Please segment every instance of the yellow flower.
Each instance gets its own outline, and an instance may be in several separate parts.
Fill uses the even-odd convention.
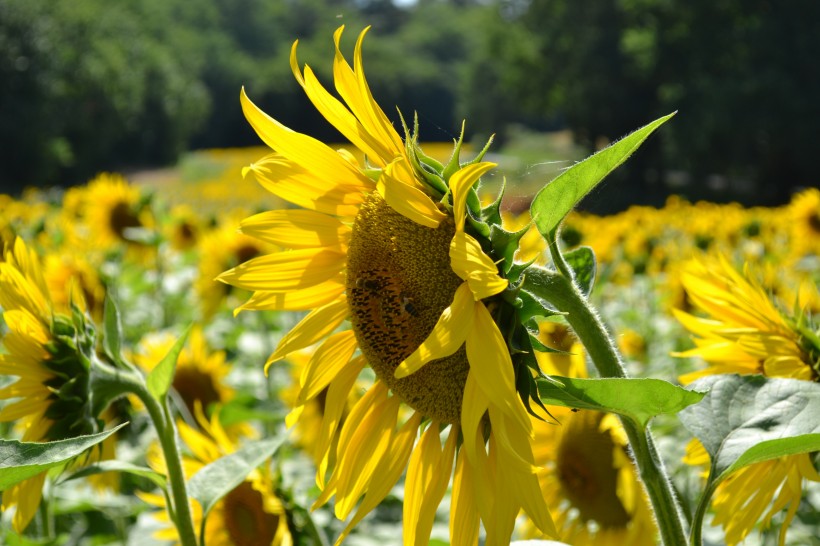
[[[46,255],[43,274],[56,311],[66,314],[70,313],[70,304],[73,292],[78,290],[80,297],[75,296],[72,300],[84,302],[90,315],[100,322],[102,317],[105,294],[105,290],[97,270],[83,255],[66,250],[60,253],[51,253]]]
[[[532,418],[535,435],[535,462],[542,469],[539,475],[541,490],[556,521],[561,541],[578,546],[657,545],[657,532],[650,507],[628,452],[628,441],[617,417],[611,414],[551,406],[548,410],[558,423]],[[546,321],[547,329],[542,329],[542,337],[548,344],[567,353],[541,353],[539,361],[545,374],[587,378],[583,346],[570,335],[567,327]],[[542,536],[526,521],[522,532],[528,539]]]
[[[129,230],[152,228],[154,221],[149,209],[144,203],[138,187],[130,184],[119,174],[102,173],[92,180],[82,194],[81,211],[84,226],[77,236],[94,242],[97,248],[108,249],[120,244],[129,243],[132,247],[139,247]]]
[[[214,282],[214,278],[227,269],[258,256],[270,250],[270,246],[238,231],[238,225],[237,214],[233,213],[220,221],[218,226],[203,234],[198,243],[199,267],[199,273],[194,286],[201,302],[203,318],[207,319],[213,316],[224,304],[226,297],[230,295],[231,287]]]
[[[213,405],[222,406],[235,396],[234,390],[226,384],[225,379],[230,371],[230,366],[226,361],[225,351],[212,351],[199,325],[191,330],[188,341],[179,355],[172,384],[173,391],[179,396],[179,400],[188,412],[187,419],[192,422],[198,404],[204,411],[211,411]],[[177,339],[170,334],[143,337],[133,357],[134,362],[148,373],[166,356]],[[248,436],[252,434],[252,429],[245,424],[229,428],[233,438],[240,434]]]
[[[811,346],[795,328],[795,322],[780,312],[758,283],[753,280],[747,268],[742,275],[735,271],[726,258],[693,261],[680,275],[688,297],[695,307],[707,315],[702,318],[678,310],[675,315],[687,329],[695,335],[696,348],[675,355],[700,357],[712,365],[706,369],[679,377],[682,383],[688,383],[699,377],[721,373],[760,374],[770,377],[787,377],[817,382],[820,348]],[[727,544],[736,544],[742,541],[760,520],[763,529],[769,526],[774,515],[789,506],[780,533],[780,545],[785,543],[786,533],[800,503],[804,480],[820,481],[820,476],[815,469],[808,454],[800,454],[755,464],[741,469],[719,485],[712,501],[715,514],[713,524],[723,526]],[[696,439],[689,444],[684,462],[694,465],[709,465],[709,455]]]
[[[0,409],[0,422],[14,422],[22,432],[22,442],[37,442],[62,439],[94,432],[96,423],[87,418],[89,402],[89,376],[88,363],[73,344],[91,343],[76,323],[61,315],[55,315],[38,256],[18,238],[5,252],[0,265],[0,304],[8,330],[2,340],[6,353],[0,355],[0,374],[16,376],[16,381],[0,390],[0,400],[14,400]],[[45,472],[17,484],[3,492],[2,500],[3,510],[17,506],[12,523],[18,532],[23,530],[32,519],[40,502]]]
[[[316,476],[322,493],[315,504],[322,505],[335,495],[335,515],[346,520],[359,507],[336,542],[340,542],[390,491],[406,468],[403,535],[405,544],[427,544],[437,508],[454,473],[450,520],[452,545],[477,543],[481,519],[490,545],[508,543],[518,513],[522,507],[546,534],[555,530],[537,482],[532,453],[532,425],[517,392],[509,348],[492,315],[499,303],[491,298],[506,289],[507,283],[475,237],[465,230],[466,206],[473,184],[494,165],[476,162],[447,174],[437,187],[418,166],[415,140],[404,143],[370,93],[363,71],[361,49],[365,31],[358,36],[352,68],[339,50],[342,27],[335,34],[334,78],[340,101],[323,88],[308,65],[301,71],[293,47],[290,61],[295,77],[319,111],[367,157],[368,165],[362,167],[348,151],[336,151],[308,136],[292,131],[258,109],[243,92],[241,98],[246,117],[274,153],[247,168],[267,190],[301,208],[265,212],[242,221],[242,232],[287,249],[251,260],[221,275],[218,280],[255,292],[240,309],[313,310],[282,339],[267,365],[315,343],[321,343],[302,373],[297,404],[302,406],[327,389],[321,435],[323,457]],[[377,380],[353,407],[343,425],[339,421],[349,393],[366,363],[376,372]],[[413,411],[407,419],[399,418],[403,406]],[[353,330],[338,329],[348,319]]]
[[[208,515],[204,531],[209,546],[232,546],[250,544],[265,546],[293,546],[293,540],[288,524],[286,509],[281,500],[274,494],[275,484],[266,464],[250,473],[242,483],[232,490],[213,507]],[[191,453],[182,457],[183,471],[187,480],[203,467],[226,455],[233,453],[238,446],[219,424],[218,415],[214,415],[209,423],[200,410],[196,416],[202,432],[182,422],[178,423],[180,436]],[[152,493],[137,493],[144,501],[164,510],[155,514],[156,518],[168,525],[154,535],[157,539],[179,541],[178,533],[165,511],[166,499],[164,495]],[[158,472],[167,473],[164,460],[157,446],[152,446],[148,454],[149,465]],[[201,528],[203,515],[201,505],[193,502],[192,513],[194,527],[197,531]]]
[[[820,253],[820,190],[813,188],[799,193],[793,197],[792,201],[788,207],[788,223],[792,228],[792,243],[794,255],[799,258],[804,255]]]
[[[681,281],[691,303],[708,317],[700,317],[675,309],[675,316],[694,336],[695,348],[675,355],[683,357],[700,357],[712,365],[708,368],[682,376],[680,380],[685,384],[703,376],[721,373],[758,373],[773,377],[788,377],[805,380],[817,380],[818,374],[799,334],[770,300],[761,286],[751,279],[748,271],[743,275],[739,274],[725,258],[694,260],[681,273]]]

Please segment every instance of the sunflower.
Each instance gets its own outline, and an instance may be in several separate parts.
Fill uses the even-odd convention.
[[[767,296],[762,287],[754,281],[748,267],[741,276],[725,258],[716,259],[704,259],[692,262],[682,273],[682,282],[690,301],[707,317],[697,317],[681,311],[674,313],[683,325],[695,335],[696,348],[675,355],[699,357],[712,365],[704,370],[684,375],[679,379],[685,384],[701,376],[722,373],[761,374],[770,377],[785,377],[817,382],[820,365],[820,348],[805,335],[805,317],[798,319],[783,314]],[[715,512],[713,524],[723,526],[727,543],[736,544],[742,541],[760,520],[762,528],[767,528],[775,514],[789,506],[780,530],[780,545],[784,544],[787,530],[799,506],[805,480],[820,481],[820,476],[815,469],[808,454],[798,454],[751,465],[736,472],[718,486],[711,504]],[[688,465],[709,465],[709,455],[697,440],[691,440],[684,460]]]
[[[555,515],[560,541],[577,546],[652,545],[657,544],[657,531],[649,504],[629,455],[627,438],[616,416],[598,412],[550,406],[550,414],[558,423],[532,418],[535,435],[535,462],[540,467],[539,482],[551,513]],[[545,373],[575,377],[587,377],[584,349],[566,326],[545,321],[542,325],[541,339],[562,353],[541,353],[539,360]],[[526,538],[541,536],[527,520],[522,531]]]
[[[681,273],[681,282],[692,305],[708,316],[700,317],[675,309],[674,314],[685,328],[695,335],[695,349],[674,354],[681,357],[700,357],[712,365],[708,368],[682,376],[680,380],[684,385],[702,376],[724,373],[752,374],[757,373],[772,377],[785,377],[813,381],[818,380],[818,355],[795,327],[774,304],[760,285],[752,280],[748,269],[741,276],[723,256],[692,261]]]
[[[37,442],[58,440],[99,431],[96,419],[89,419],[90,406],[88,351],[93,350],[93,339],[81,314],[75,312],[73,319],[54,313],[38,256],[18,238],[5,252],[0,265],[0,304],[8,330],[2,340],[6,353],[0,355],[0,373],[18,377],[16,381],[0,390],[0,400],[18,399],[0,408],[0,422],[14,422],[21,432],[22,442]],[[3,510],[16,505],[13,521],[14,528],[20,533],[28,524],[34,515],[42,497],[42,489],[46,476],[45,472],[17,484],[3,492],[2,500]]]
[[[129,244],[131,249],[142,247],[135,238],[135,232],[142,229],[152,229],[154,222],[153,217],[138,187],[128,183],[120,174],[102,173],[91,181],[81,196],[81,211],[84,227],[76,234],[93,242],[98,248],[109,249],[121,244]]]
[[[482,245],[490,242],[475,231],[476,198],[471,186],[495,165],[475,160],[465,166],[458,163],[459,142],[447,168],[422,155],[415,136],[404,142],[371,95],[362,67],[362,44],[367,28],[357,37],[352,68],[339,50],[343,26],[335,32],[334,80],[342,103],[319,83],[309,65],[300,70],[294,42],[290,62],[295,77],[315,106],[369,161],[362,166],[349,151],[335,151],[309,136],[292,131],[258,109],[242,91],[241,100],[245,115],[258,134],[275,152],[247,168],[267,190],[301,208],[265,212],[242,221],[241,231],[287,250],[254,259],[220,275],[219,280],[255,292],[241,309],[313,310],[283,338],[265,367],[299,349],[320,343],[300,378],[299,406],[327,391],[321,434],[323,458],[316,475],[322,492],[315,504],[321,506],[335,496],[335,515],[346,520],[362,500],[337,543],[369,512],[382,501],[406,469],[403,534],[404,544],[426,544],[441,500],[453,475],[450,527],[452,545],[476,544],[482,520],[489,545],[508,543],[521,507],[545,534],[556,532],[539,487],[532,452],[532,424],[517,391],[510,349],[494,318],[508,283]],[[339,420],[350,391],[366,363],[377,378],[351,410],[343,425]],[[353,329],[339,329],[347,319]]]
[[[78,300],[85,303],[88,313],[98,321],[102,319],[105,290],[98,271],[83,255],[73,252],[66,251],[58,253],[50,253],[45,257],[43,274],[55,308],[59,313],[70,313],[70,303],[72,299],[72,291],[77,290],[81,292],[83,297]]]
[[[792,228],[792,243],[794,255],[798,258],[804,255],[820,253],[820,206],[820,190],[813,188],[799,193],[794,196],[788,207],[789,217],[788,223]]]
[[[198,241],[199,273],[194,286],[201,302],[203,318],[210,318],[221,308],[227,297],[232,295],[230,286],[221,285],[214,282],[214,278],[222,272],[231,267],[260,255],[270,250],[270,246],[238,231],[239,220],[235,217],[242,213],[236,211],[227,217],[221,219],[216,227],[204,233]]]
[[[283,503],[274,493],[275,485],[270,470],[265,465],[252,471],[245,480],[219,501],[209,512],[204,531],[209,546],[259,545],[264,546],[293,546],[293,539],[288,524],[287,512]],[[196,417],[202,432],[180,421],[178,433],[190,452],[182,460],[184,474],[188,480],[203,467],[226,455],[233,453],[238,446],[220,425],[216,413],[209,422],[201,411],[197,411]],[[154,535],[157,539],[177,541],[179,537],[176,528],[170,521],[167,513],[165,496],[153,493],[137,493],[144,501],[163,510],[156,513],[154,517],[168,525]],[[148,462],[153,469],[164,474],[166,470],[163,456],[154,444],[148,454]],[[202,522],[202,509],[198,503],[193,503],[192,510],[195,529],[200,529]]]
[[[211,350],[200,326],[196,326],[191,331],[188,342],[179,354],[172,383],[173,390],[179,397],[179,401],[186,408],[188,420],[192,422],[198,406],[209,413],[214,405],[221,406],[233,399],[235,392],[224,380],[230,371],[225,352]],[[149,373],[169,352],[177,339],[170,334],[143,337],[133,357],[134,362],[144,370]],[[253,429],[247,424],[239,424],[228,429],[233,438],[240,434],[251,437]]]

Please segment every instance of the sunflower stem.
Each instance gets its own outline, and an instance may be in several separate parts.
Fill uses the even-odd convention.
[[[627,374],[613,340],[599,317],[572,279],[550,270],[538,267],[529,267],[526,274],[525,287],[533,293],[547,300],[566,315],[566,319],[584,346],[601,377],[628,378]],[[687,543],[685,530],[687,523],[662,461],[658,454],[651,432],[629,419],[621,417],[621,421],[628,437],[639,473],[655,513],[663,544],[676,546]]]
[[[171,519],[176,525],[182,546],[197,546],[196,538],[179,447],[177,440],[178,435],[167,396],[163,404],[149,392],[144,378],[141,374],[113,367],[95,358],[92,362],[92,390],[98,397],[96,404],[102,409],[115,398],[122,394],[132,393],[142,401],[156,430],[165,461],[171,490],[170,497],[173,502],[168,504],[168,512]]]
[[[196,546],[197,542],[179,447],[177,440],[178,435],[171,411],[167,401],[163,404],[154,398],[143,384],[139,392],[134,393],[142,400],[156,429],[165,461],[173,500],[174,514],[174,519],[182,546]]]

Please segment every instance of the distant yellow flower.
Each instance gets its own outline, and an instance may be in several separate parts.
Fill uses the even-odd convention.
[[[75,302],[80,301],[84,302],[88,312],[97,320],[101,320],[105,295],[105,289],[96,268],[82,255],[67,250],[61,253],[51,253],[45,256],[44,271],[44,277],[54,305],[57,311],[66,314],[70,313],[70,304],[73,291],[79,291],[73,298]]]
[[[688,383],[700,377],[721,373],[758,373],[773,377],[788,377],[805,380],[817,380],[818,372],[800,336],[768,297],[762,287],[751,279],[748,270],[745,275],[738,274],[726,258],[695,260],[681,273],[681,281],[693,306],[708,316],[700,317],[675,309],[675,316],[695,337],[695,348],[675,355],[682,357],[699,357],[710,363],[711,367],[680,377],[682,383]]]
[[[722,373],[761,374],[770,377],[786,377],[817,382],[820,359],[820,347],[813,347],[795,328],[793,320],[781,313],[751,276],[748,268],[741,276],[725,258],[705,259],[692,262],[682,273],[682,282],[689,299],[707,317],[699,317],[680,311],[674,314],[695,337],[696,348],[675,355],[699,357],[712,365],[706,369],[684,375],[680,379],[684,384],[703,376]],[[786,533],[800,503],[804,480],[820,481],[820,476],[815,469],[808,454],[800,454],[755,464],[741,469],[719,485],[711,503],[715,513],[714,524],[723,526],[727,543],[733,545],[742,541],[759,521],[763,528],[768,527],[773,516],[788,506],[788,510],[781,527],[780,544],[785,544]],[[709,455],[696,439],[687,447],[686,464],[709,465]]]
[[[789,206],[789,224],[792,228],[792,240],[796,256],[800,257],[807,254],[817,255],[820,251],[820,190],[813,187],[795,195]]]
[[[142,196],[138,187],[130,184],[119,174],[102,173],[91,181],[81,196],[81,212],[84,224],[83,230],[86,237],[103,250],[118,244],[136,242],[129,230],[152,228],[154,221],[149,209],[142,200]]]
[[[235,218],[236,214],[231,214],[221,220],[219,225],[203,234],[198,242],[199,273],[194,286],[201,302],[203,318],[207,319],[213,316],[225,302],[231,291],[231,287],[215,282],[215,278],[223,271],[270,251],[271,246],[238,231],[239,222]]]
[[[67,339],[76,344],[91,343],[71,320],[64,316],[55,314],[38,256],[18,238],[5,252],[0,265],[0,305],[8,330],[2,340],[6,353],[0,355],[0,374],[16,376],[16,381],[0,390],[0,400],[13,400],[0,410],[0,422],[14,422],[22,431],[22,441],[37,442],[62,439],[95,432],[95,422],[88,419],[89,393],[89,375],[88,362]],[[32,519],[41,500],[43,484],[47,476],[45,472],[17,484],[2,493],[3,510],[16,506],[12,524],[18,532],[23,530]]]
[[[172,387],[187,410],[189,418],[194,416],[197,404],[205,411],[209,411],[212,405],[223,405],[234,397],[235,391],[224,382],[231,368],[226,361],[225,351],[212,351],[199,325],[192,329],[187,343],[180,353],[177,362]],[[151,371],[168,353],[176,341],[175,337],[170,334],[162,334],[146,337],[141,341],[133,358],[135,363],[147,372]]]
[[[492,315],[498,304],[493,298],[508,287],[495,264],[464,224],[471,187],[494,164],[476,163],[456,169],[435,189],[419,168],[413,140],[406,146],[370,93],[362,66],[361,47],[365,32],[359,35],[351,68],[339,49],[342,27],[335,34],[334,78],[344,104],[324,89],[308,66],[300,70],[293,46],[291,64],[295,77],[319,111],[366,156],[369,165],[363,166],[349,153],[332,149],[310,137],[288,129],[261,111],[242,92],[242,105],[250,124],[275,152],[249,167],[263,187],[300,208],[264,212],[241,222],[242,232],[288,250],[258,257],[221,275],[220,280],[255,292],[241,309],[313,310],[283,338],[268,364],[315,343],[321,343],[300,377],[299,406],[327,391],[321,434],[323,458],[316,477],[322,491],[317,506],[335,496],[335,515],[345,520],[362,500],[337,543],[388,494],[406,468],[403,533],[404,544],[426,544],[440,503],[455,465],[451,509],[451,544],[470,545],[477,543],[480,520],[484,522],[488,545],[507,544],[522,506],[543,532],[554,534],[554,527],[537,482],[532,453],[532,425],[517,392],[509,348]],[[357,403],[342,426],[339,421],[350,391],[366,362],[378,378]],[[409,419],[398,418],[404,404],[413,410]],[[336,331],[348,319],[353,329]]]
[[[275,493],[275,484],[267,463],[249,474],[244,481],[222,498],[209,512],[204,531],[208,546],[233,546],[249,544],[263,546],[293,546],[293,540],[285,507]],[[183,470],[187,480],[202,468],[223,456],[233,453],[239,447],[219,424],[217,414],[209,421],[198,411],[197,420],[202,432],[180,421],[179,426],[180,437],[190,451],[190,455],[183,455]],[[155,517],[168,525],[154,535],[157,539],[179,541],[178,532],[167,516],[165,495],[151,493],[137,493],[144,501],[163,510],[156,513]],[[149,465],[155,470],[167,474],[163,457],[155,445],[148,452]],[[192,508],[193,527],[198,531],[201,527],[203,514],[200,505],[194,501]]]
[[[164,224],[164,229],[166,237],[172,248],[178,251],[184,251],[195,247],[205,228],[202,216],[196,212],[188,205],[176,205],[170,211],[167,219]]]
[[[536,464],[542,469],[539,475],[541,490],[556,521],[560,540],[575,546],[643,545],[650,546],[657,544],[657,531],[649,505],[633,463],[628,454],[628,441],[617,416],[598,412],[550,406],[549,410],[555,421],[532,420],[535,433],[534,452]],[[541,353],[539,361],[545,374],[587,378],[585,353],[581,344],[570,335],[566,326],[545,322],[550,327],[541,333],[547,344],[566,353]],[[528,538],[539,537],[539,533],[527,521],[522,532]]]

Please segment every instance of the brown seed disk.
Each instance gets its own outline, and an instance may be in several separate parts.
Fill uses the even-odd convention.
[[[617,484],[618,470],[614,467],[613,454],[614,443],[609,432],[599,430],[600,423],[605,414],[592,411],[583,411],[573,414],[564,420],[562,433],[556,460],[558,475],[564,494],[578,511],[582,521],[594,521],[604,528],[623,528],[629,523],[630,517],[617,494]]]
[[[393,374],[399,364],[417,349],[432,331],[443,310],[451,304],[455,291],[462,281],[450,268],[449,245],[455,231],[454,222],[449,218],[444,220],[437,229],[426,228],[399,214],[374,191],[361,206],[354,224],[348,253],[346,286],[352,325],[360,348],[378,377],[406,403],[426,416],[449,423],[458,423],[464,387],[469,369],[464,346],[449,357],[429,362],[423,368],[406,378],[396,379]]]

